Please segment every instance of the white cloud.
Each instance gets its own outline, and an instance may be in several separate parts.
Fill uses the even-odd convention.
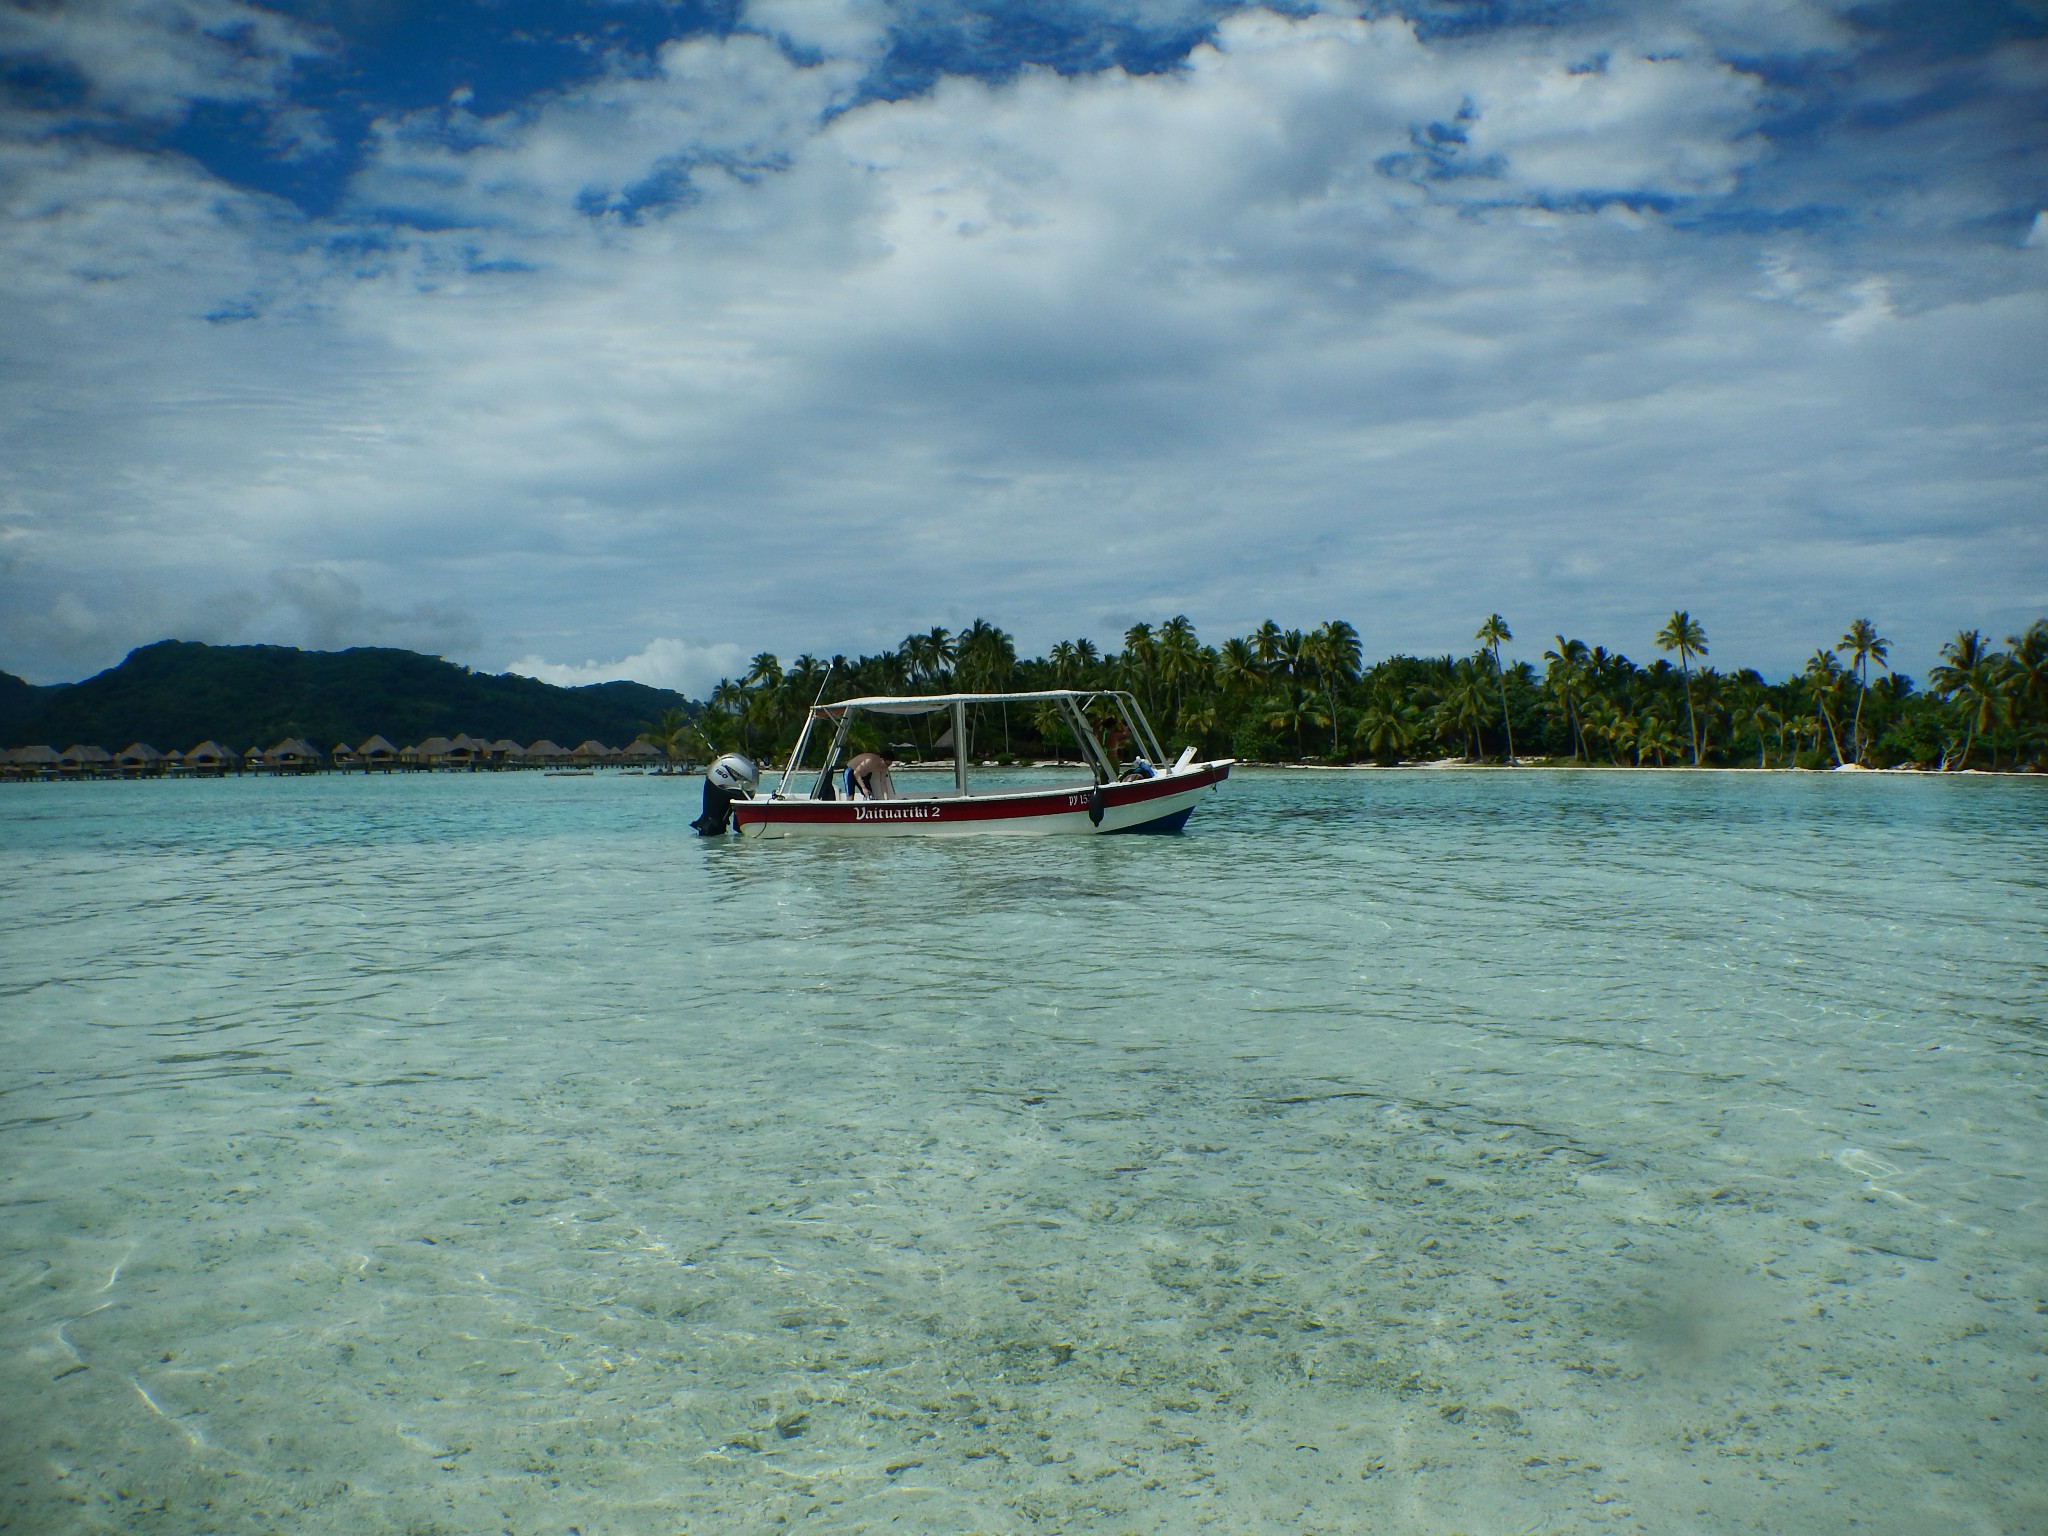
[[[838,5],[819,4],[816,0],[749,0],[744,13],[744,23],[801,51],[832,58],[873,58],[887,47],[892,13],[885,0],[850,0]]]
[[[505,670],[562,686],[572,687],[617,680],[628,680],[677,691],[696,698],[705,697],[721,678],[737,675],[743,669],[744,653],[735,643],[694,644],[667,636],[651,639],[639,652],[612,662],[586,661],[579,664],[552,663],[537,656],[527,656],[507,664]]]
[[[65,110],[149,117],[181,115],[194,99],[247,100],[272,97],[296,60],[326,51],[327,44],[314,30],[276,11],[239,0],[65,0],[56,4],[12,4],[0,16],[0,44],[8,52],[75,72],[85,85],[85,100]]]
[[[857,105],[860,8],[827,19],[851,29],[807,68],[761,34],[674,44],[645,76],[612,75],[527,113],[480,119],[463,103],[384,126],[341,221],[307,225],[178,161],[50,142],[9,150],[0,297],[23,320],[0,414],[0,515],[9,527],[0,664],[58,677],[160,633],[171,605],[134,592],[246,593],[236,635],[475,637],[468,659],[568,681],[630,675],[698,692],[752,651],[854,651],[985,613],[1032,646],[1184,610],[1207,631],[1350,615],[1378,649],[1461,646],[1486,610],[1623,644],[1673,605],[1714,613],[1718,656],[1794,665],[1848,610],[1873,612],[1909,655],[1944,626],[2022,622],[2047,583],[2038,518],[2038,256],[1978,233],[2005,197],[1997,100],[1962,105],[1987,148],[1963,163],[1933,123],[1883,145],[1956,174],[1872,178],[1867,216],[1809,235],[1796,218],[1706,220],[1736,188],[1764,186],[1769,210],[1810,208],[1884,158],[1859,139],[1803,171],[1754,127],[1771,91],[1700,42],[1740,10],[1701,4],[1539,36],[1510,32],[1427,43],[1401,22],[1243,14],[1177,73],[946,81],[921,98]],[[87,635],[46,619],[60,591],[113,618]],[[1677,214],[1596,203],[1617,190],[1675,199]],[[1826,10],[1784,36],[1835,46]],[[372,210],[408,208],[422,227],[388,229]]]

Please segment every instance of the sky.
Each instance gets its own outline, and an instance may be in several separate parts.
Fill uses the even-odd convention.
[[[41,683],[81,679],[156,639],[405,647],[569,683],[625,676],[699,695],[758,651],[858,654],[986,616],[1029,653],[1185,613],[1211,642],[1258,625],[1352,621],[1367,654],[1467,652],[1488,613],[1504,614],[1527,661],[1564,633],[1652,660],[1657,627],[1681,607],[1705,625],[1713,662],[1783,674],[1867,615],[1912,674],[1960,627],[2004,637],[2048,611],[2048,5],[2041,0],[1420,0],[1254,6],[1195,0],[0,0],[0,667]]]

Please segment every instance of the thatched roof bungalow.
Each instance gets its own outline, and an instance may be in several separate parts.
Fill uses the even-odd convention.
[[[438,766],[447,755],[453,744],[450,738],[443,736],[431,736],[420,742],[408,746],[399,753],[400,760],[408,765],[431,767]]]
[[[551,740],[543,738],[532,743],[525,749],[526,759],[530,762],[551,763],[565,761],[571,756],[568,751]]]
[[[60,755],[48,745],[33,745],[17,748],[5,754],[5,770],[10,777],[23,778],[47,777],[57,771]]]
[[[478,762],[489,760],[491,750],[489,742],[459,732],[450,742],[445,761],[448,766],[474,767]]]
[[[262,763],[273,771],[310,772],[319,766],[321,755],[317,749],[301,738],[286,738],[262,753]]]
[[[502,763],[515,764],[527,757],[526,749],[516,742],[508,738],[499,740],[490,744],[490,754],[493,759]]]
[[[588,739],[575,748],[569,755],[575,761],[581,764],[590,765],[611,760],[619,755],[616,750],[594,739]]]
[[[619,753],[623,761],[639,764],[663,761],[664,754],[643,736],[636,739]]]
[[[60,770],[68,774],[81,774],[91,776],[103,774],[111,768],[114,757],[102,747],[90,744],[74,744],[59,755],[58,765]]]
[[[114,762],[124,776],[157,775],[164,770],[165,756],[152,746],[138,741],[131,744],[115,757]]]
[[[399,749],[387,739],[380,735],[374,735],[360,744],[355,750],[355,756],[366,769],[389,769],[399,761]]]
[[[234,754],[214,740],[208,739],[184,754],[181,760],[183,765],[189,770],[219,774],[225,772],[232,762],[236,761]]]

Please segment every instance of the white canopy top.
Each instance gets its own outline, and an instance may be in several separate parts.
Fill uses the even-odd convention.
[[[840,701],[819,706],[816,713],[835,717],[849,709],[896,715],[920,715],[950,708],[954,704],[997,704],[1039,702],[1066,699],[1081,701],[1117,693],[1122,690],[1053,690],[1015,693],[955,694],[913,696],[876,696]]]

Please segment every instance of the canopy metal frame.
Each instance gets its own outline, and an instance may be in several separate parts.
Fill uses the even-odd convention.
[[[784,799],[795,777],[802,773],[808,746],[822,724],[833,723],[829,744],[806,799],[830,797],[832,776],[840,765],[854,719],[862,713],[908,716],[948,712],[952,726],[955,792],[958,798],[971,798],[968,776],[970,753],[967,708],[977,704],[1053,703],[1080,746],[1084,761],[1098,785],[1116,782],[1120,771],[1088,719],[1088,709],[1105,700],[1121,721],[1135,750],[1160,769],[1166,768],[1166,755],[1135,697],[1126,690],[1047,690],[1024,693],[865,697],[812,706],[770,799]]]

